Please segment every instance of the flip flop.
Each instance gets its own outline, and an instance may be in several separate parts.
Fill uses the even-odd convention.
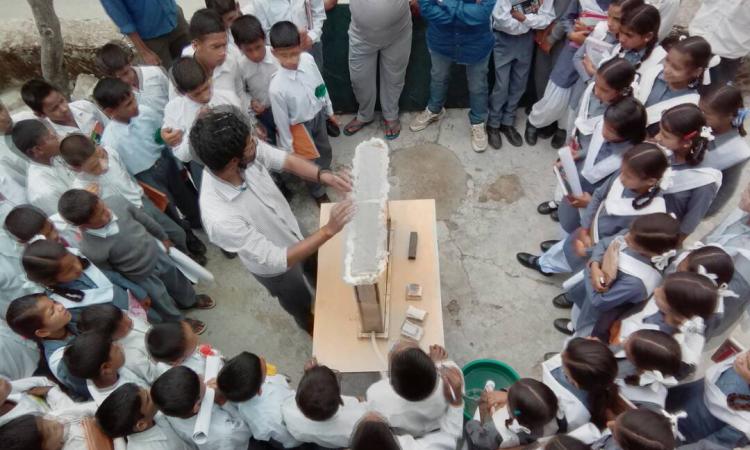
[[[216,306],[216,302],[209,296],[204,294],[198,294],[196,297],[196,303],[194,307],[196,309],[207,310],[212,309]]]
[[[394,140],[400,136],[401,126],[400,120],[396,120],[392,121],[384,120],[385,132],[385,140]]]
[[[357,133],[363,128],[368,125],[374,121],[366,122],[360,122],[355,118],[350,121],[344,128],[343,133],[347,136],[351,136]]]
[[[185,318],[184,320],[190,325],[193,330],[194,334],[200,335],[204,333],[206,331],[207,327],[205,323],[199,320],[190,318]]]

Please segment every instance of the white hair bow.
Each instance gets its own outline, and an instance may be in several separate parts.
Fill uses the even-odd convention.
[[[697,269],[698,274],[708,278],[713,282],[713,284],[718,286],[718,277],[716,274],[708,272],[708,270],[703,265],[699,265]]]
[[[700,136],[708,140],[709,141],[713,141],[715,138],[712,128],[708,126],[703,126],[700,132]]]
[[[514,418],[512,422],[508,425],[508,429],[514,433],[517,434],[523,432],[527,434],[531,434],[531,430],[528,428],[520,424],[516,418]]]
[[[705,330],[705,323],[703,318],[699,316],[696,316],[692,318],[686,320],[678,327],[682,334],[695,334],[702,335]]]
[[[651,261],[657,269],[661,271],[665,270],[668,265],[669,265],[670,259],[676,255],[676,250],[672,249],[663,253],[660,255],[652,256]]]
[[[682,441],[685,437],[679,432],[678,423],[680,419],[684,419],[688,417],[688,414],[684,411],[678,411],[672,414],[662,409],[662,414],[669,420],[674,436]]]
[[[647,370],[642,373],[639,378],[639,386],[647,386],[651,385],[653,390],[656,391],[658,388],[658,384],[668,387],[674,386],[678,384],[678,380],[672,376],[665,377],[661,371],[657,370]]]
[[[658,186],[662,191],[666,191],[672,187],[674,183],[674,174],[672,168],[668,167],[663,174],[660,181]]]

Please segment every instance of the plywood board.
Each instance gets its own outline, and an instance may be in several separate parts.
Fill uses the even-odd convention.
[[[431,200],[419,200],[391,201],[389,205],[393,243],[390,257],[391,271],[391,297],[389,306],[390,324],[389,338],[375,341],[380,352],[386,359],[392,343],[400,338],[400,330],[409,304],[428,312],[423,325],[426,333],[419,344],[425,349],[432,344],[444,345],[444,339],[436,225],[435,202]],[[313,354],[319,362],[342,372],[366,372],[386,370],[372,347],[370,340],[357,337],[360,327],[359,314],[353,288],[343,282],[343,233],[339,233],[318,250],[318,273],[313,340]],[[406,285],[410,283],[419,283],[423,289],[422,301],[406,301]],[[417,260],[408,260],[409,238],[412,231],[419,233]],[[332,204],[326,204],[321,206],[321,226],[327,222]]]

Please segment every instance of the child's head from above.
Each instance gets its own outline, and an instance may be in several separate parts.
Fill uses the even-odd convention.
[[[8,109],[2,101],[0,101],[0,134],[9,135],[12,129],[13,123],[10,113]]]
[[[194,416],[198,413],[205,390],[205,386],[202,380],[192,369],[182,366],[177,366],[169,369],[156,380],[151,387],[150,392],[153,402],[162,413],[168,416],[183,418],[189,418]]]
[[[71,375],[84,379],[116,379],[118,370],[124,366],[125,360],[123,349],[108,336],[99,332],[87,332],[74,337],[64,350],[63,361],[66,365]]]
[[[626,243],[637,252],[649,256],[656,256],[677,248],[680,238],[680,222],[669,214],[663,213],[651,213],[653,214],[642,215],[636,218],[631,224],[625,238]]]
[[[205,2],[206,8],[212,9],[218,13],[226,29],[229,29],[232,25],[241,15],[239,5],[236,0],[206,0]]]
[[[129,123],[132,118],[138,116],[139,112],[138,104],[132,90],[132,87],[119,79],[108,77],[100,80],[96,85],[93,92],[93,97],[99,105],[110,118],[116,121],[124,123]]]
[[[14,207],[7,215],[4,224],[5,230],[19,242],[25,244],[38,235],[44,236],[45,239],[53,241],[59,241],[60,237],[58,232],[54,225],[42,210],[32,205],[26,204]]]
[[[563,372],[568,380],[576,387],[589,393],[591,416],[591,421],[601,429],[606,425],[606,409],[613,402],[618,394],[618,389],[614,382],[618,372],[617,362],[614,355],[607,345],[596,339],[590,338],[573,338],[562,353]]]
[[[79,332],[99,332],[115,341],[119,340],[127,336],[133,328],[133,322],[127,313],[110,303],[92,305],[82,309],[77,325]]]
[[[544,446],[544,450],[591,450],[591,446],[571,436],[563,434],[559,434],[552,437]]]
[[[712,134],[712,130],[708,126],[705,118],[699,108],[692,104],[681,104],[667,110],[662,114],[659,133],[654,137],[660,145],[674,152],[676,158],[683,160],[691,166],[696,166],[702,162],[708,147],[709,138]]]
[[[300,411],[308,418],[315,421],[325,421],[333,417],[343,403],[338,379],[335,373],[326,366],[317,365],[305,371],[296,391],[295,400]]]
[[[605,140],[611,142],[629,142],[634,145],[643,142],[646,136],[647,116],[645,107],[636,99],[632,97],[625,97],[615,103],[609,105],[604,112],[602,134]]]
[[[289,70],[296,70],[298,67],[302,50],[300,44],[300,35],[297,26],[288,21],[284,21],[275,23],[271,28],[269,34],[273,54],[278,60],[281,66]]]
[[[124,437],[131,434],[142,432],[154,426],[154,417],[157,412],[157,408],[152,399],[149,390],[132,383],[126,383],[115,390],[104,400],[97,410],[95,415],[97,423],[102,429],[106,435],[113,439]]]
[[[663,284],[654,290],[654,299],[660,311],[664,314],[666,323],[674,327],[679,326],[684,322],[698,316],[706,321],[716,310],[719,299],[718,288],[710,278],[691,272],[676,272],[665,277]]]
[[[681,365],[681,348],[678,342],[670,335],[658,330],[642,329],[631,334],[625,342],[623,347],[627,358],[637,369],[637,375],[625,378],[626,384],[638,385],[641,374],[645,371],[659,371],[664,377],[677,375]]]
[[[109,156],[104,148],[96,144],[88,137],[80,133],[72,133],[65,137],[60,144],[60,155],[69,167],[75,172],[82,172],[94,176],[99,176],[107,172],[109,168]]]
[[[716,276],[716,283],[720,285],[729,283],[733,277],[735,268],[733,259],[722,248],[711,245],[707,245],[691,251],[677,266],[677,272],[691,272],[698,273],[703,270]]]
[[[219,109],[210,111],[196,120],[190,132],[190,143],[202,162],[216,175],[226,171],[244,170],[255,160],[257,140],[254,136],[252,126],[242,119],[241,112],[234,110],[224,111]]]
[[[618,39],[622,47],[627,50],[638,50],[645,49],[648,54],[657,43],[660,24],[660,15],[658,9],[649,4],[645,4],[638,7],[630,8],[623,8],[623,14],[618,36]]]
[[[608,424],[615,440],[622,450],[672,450],[676,448],[676,442],[670,419],[663,414],[646,408],[642,407],[637,409],[629,409],[621,414],[613,421]]]
[[[22,86],[20,94],[25,104],[38,116],[43,118],[47,118],[53,122],[61,124],[75,124],[75,120],[66,98],[60,89],[44,80],[38,79],[33,79],[28,81]]]
[[[72,189],[65,192],[60,198],[58,202],[58,209],[61,216],[70,223],[85,229],[100,229],[105,227],[113,220],[113,215],[111,211],[107,206],[97,195],[82,189]]]
[[[129,85],[133,87],[138,87],[139,83],[138,75],[132,66],[133,54],[131,50],[116,42],[111,42],[98,49],[95,56],[95,62],[97,67],[103,72],[105,76],[117,78]]]
[[[195,57],[210,71],[224,63],[227,56],[227,38],[226,28],[220,16],[216,11],[209,9],[200,9],[194,13],[190,21],[189,28],[189,32],[192,38],[192,45],[195,51]]]
[[[388,423],[384,417],[376,412],[372,411],[365,414],[356,424],[351,436],[349,446],[349,450],[400,450],[401,448]]]
[[[11,136],[14,146],[30,159],[41,164],[50,165],[53,158],[59,155],[60,149],[60,141],[57,135],[42,122],[36,119],[27,119],[15,123],[11,132]]]
[[[417,343],[411,340],[401,339],[393,347],[389,355],[389,378],[391,386],[398,395],[409,401],[422,401],[431,395],[437,387],[438,381],[438,373],[434,362],[426,352],[421,349]]]
[[[146,335],[146,346],[150,355],[154,360],[175,366],[180,364],[196,350],[198,343],[198,337],[195,333],[190,325],[185,321],[167,322],[153,325]]]
[[[711,45],[703,38],[699,36],[692,36],[681,40],[674,44],[669,50],[664,62],[663,76],[665,81],[673,88],[686,88],[692,85],[697,85],[702,82],[703,74],[707,68],[712,57]]]
[[[229,401],[240,402],[246,401],[262,393],[262,385],[266,376],[267,369],[265,359],[249,352],[243,352],[227,361],[218,374],[217,379],[217,384],[219,389]]]
[[[231,27],[231,32],[235,43],[246,57],[250,60],[257,63],[261,62],[265,58],[266,50],[266,35],[260,22],[254,15],[243,15],[234,21]]]
[[[666,170],[669,166],[669,162],[663,151],[653,144],[642,143],[636,145],[624,153],[621,166],[621,172],[619,178],[624,187],[633,191],[640,193],[646,193],[658,186]]]
[[[729,84],[712,88],[700,97],[699,108],[703,113],[707,123],[717,134],[722,134],[734,128],[738,129],[741,136],[745,136],[744,121],[748,112],[745,108],[741,91],[735,86]]]
[[[44,286],[53,287],[59,284],[68,283],[78,279],[85,269],[89,266],[90,262],[71,253],[59,242],[47,240],[37,240],[28,245],[25,249],[22,256],[22,264],[29,279]]]
[[[6,313],[6,320],[10,328],[16,333],[28,339],[36,341],[55,337],[64,332],[71,319],[71,313],[61,304],[55,302],[45,295],[40,293],[38,294],[30,294],[16,299],[11,302]]]
[[[603,63],[598,69],[595,76],[594,89],[593,93],[600,101],[608,105],[614,103],[624,97],[632,96],[632,84],[634,80],[636,72],[632,64],[623,58],[613,58]]]
[[[3,442],[3,450],[62,450],[65,443],[65,427],[63,423],[55,419],[31,414],[24,414],[8,422],[0,427],[0,442]]]
[[[207,104],[211,100],[212,92],[211,81],[202,65],[195,59],[191,57],[181,57],[174,62],[171,71],[172,78],[176,88],[181,94],[185,95],[196,103]]]
[[[508,425],[515,419],[521,425],[532,430],[540,430],[549,422],[555,418],[558,408],[558,402],[557,398],[552,390],[544,384],[536,380],[529,378],[522,378],[511,386],[508,391],[507,403],[507,407],[509,414]]]

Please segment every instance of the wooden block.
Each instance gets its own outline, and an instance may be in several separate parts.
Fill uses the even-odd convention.
[[[411,232],[410,234],[408,254],[408,259],[410,260],[414,260],[416,259],[418,239],[418,233],[416,232]]]
[[[377,284],[371,285],[360,285],[354,287],[357,299],[362,327],[362,332],[367,333],[371,332],[382,333],[384,329],[383,317],[381,309],[380,292]]]

